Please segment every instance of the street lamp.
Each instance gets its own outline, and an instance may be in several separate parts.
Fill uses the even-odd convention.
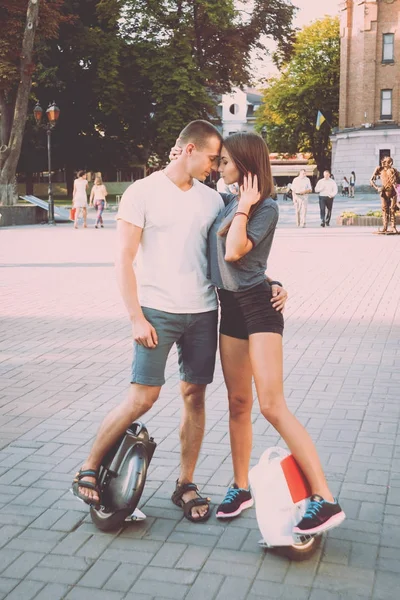
[[[47,122],[45,125],[47,132],[48,169],[48,224],[55,225],[54,214],[54,204],[52,190],[51,167],[51,132],[57,122],[60,113],[60,109],[53,101],[46,110]],[[38,101],[33,111],[35,120],[38,126],[41,124],[43,114],[43,110]]]

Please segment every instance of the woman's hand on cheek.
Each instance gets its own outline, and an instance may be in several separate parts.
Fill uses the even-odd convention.
[[[258,180],[257,175],[253,175],[249,172],[248,175],[244,177],[243,183],[240,188],[240,192],[239,203],[240,208],[249,208],[255,204],[260,200],[260,193],[258,189]]]

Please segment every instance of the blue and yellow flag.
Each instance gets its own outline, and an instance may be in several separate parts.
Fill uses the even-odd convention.
[[[321,126],[326,120],[326,119],[322,113],[318,110],[316,125],[316,130],[319,130]]]

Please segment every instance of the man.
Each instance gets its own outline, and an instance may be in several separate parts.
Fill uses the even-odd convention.
[[[104,456],[131,423],[146,413],[158,398],[164,379],[165,366],[171,347],[176,343],[178,351],[183,411],[180,431],[181,447],[181,466],[176,488],[172,498],[173,502],[183,508],[185,517],[196,522],[205,521],[210,515],[209,499],[200,496],[192,480],[204,433],[205,421],[205,386],[213,380],[217,339],[217,301],[214,288],[207,278],[207,242],[208,232],[219,211],[224,205],[219,194],[201,183],[217,166],[222,140],[218,131],[207,121],[192,121],[180,134],[181,155],[164,169],[132,184],[123,195],[119,208],[117,228],[118,244],[116,265],[119,287],[131,321],[134,344],[131,383],[126,399],[107,416],[101,425],[89,456],[76,476],[73,485],[73,493],[86,503],[98,505],[100,500],[96,484],[96,474]],[[138,252],[137,279],[132,264]]]
[[[312,192],[312,188],[310,180],[306,175],[305,169],[301,169],[299,175],[293,179],[291,188],[293,195],[293,202],[295,207],[297,227],[306,227],[306,219],[308,203],[308,195]]]
[[[332,178],[329,170],[325,170],[323,178],[319,180],[315,188],[315,192],[319,194],[319,200],[321,223],[321,227],[329,226],[331,218],[334,197],[335,197],[338,191],[337,185],[334,179]]]
[[[389,220],[390,218],[391,229],[389,233],[398,233],[396,226],[396,213],[398,209],[397,202],[397,192],[396,187],[400,182],[400,173],[393,166],[393,159],[388,156],[384,156],[381,162],[381,166],[376,167],[369,183],[380,193],[382,211],[383,229],[378,231],[381,233],[387,233]],[[379,187],[376,184],[376,180],[379,178],[383,186]]]

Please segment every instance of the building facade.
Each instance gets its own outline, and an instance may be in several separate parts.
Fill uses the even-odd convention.
[[[375,167],[383,156],[390,155],[400,168],[400,0],[345,0],[341,6],[341,63],[340,86],[339,127],[331,137],[332,145],[332,170],[337,180],[354,170],[357,178],[357,186],[369,185],[369,180]]]
[[[256,118],[256,112],[262,101],[262,94],[257,90],[250,88],[246,88],[243,90],[237,88],[231,93],[222,95],[220,106],[220,112],[222,135],[225,137],[234,133],[254,131],[254,127]]]

